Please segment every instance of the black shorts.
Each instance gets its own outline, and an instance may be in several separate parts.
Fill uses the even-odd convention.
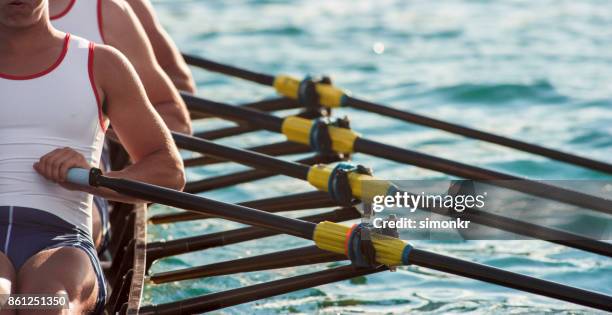
[[[107,291],[102,269],[91,237],[88,233],[77,227],[48,212],[30,208],[7,206],[0,206],[0,252],[4,253],[11,261],[17,272],[27,260],[34,255],[44,250],[63,247],[73,247],[83,250],[90,259],[98,280],[98,297],[94,314],[103,314]]]

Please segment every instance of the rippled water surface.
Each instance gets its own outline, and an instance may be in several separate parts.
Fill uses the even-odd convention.
[[[356,95],[404,109],[612,162],[612,3],[608,1],[352,1],[348,0],[272,1],[153,1],[162,21],[182,50],[267,73],[314,74],[330,74],[336,83]],[[222,314],[313,313],[331,314],[340,313],[542,313],[546,312],[593,313],[586,308],[417,267],[410,267],[350,281],[345,281],[220,310]],[[528,177],[547,179],[611,179],[605,175],[530,155],[345,108],[336,114],[350,116],[354,129],[374,139],[463,162]],[[559,282],[612,294],[612,260],[540,241],[420,242],[415,244],[429,250]],[[250,273],[147,287],[146,302],[161,303],[323,269],[326,264],[268,272]],[[165,259],[153,266],[153,271],[176,269],[260,254],[310,244],[306,241],[280,236]],[[271,89],[220,75],[194,70],[201,96],[236,104],[275,96]],[[282,176],[204,194],[215,199],[234,202],[310,190],[306,184]],[[177,238],[229,229],[240,225],[220,220],[206,220],[188,223],[150,227],[150,239]],[[398,179],[445,178],[443,174],[356,154],[355,161],[372,166],[379,177]],[[283,139],[277,135],[260,132],[224,141],[241,147]],[[239,168],[232,166],[217,166],[189,171],[189,180],[206,178]],[[200,130],[222,126],[223,122],[208,122],[197,125]],[[153,214],[168,210],[154,208]]]

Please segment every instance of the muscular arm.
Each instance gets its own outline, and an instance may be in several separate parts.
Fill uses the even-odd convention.
[[[124,54],[133,65],[141,79],[149,99],[166,124],[172,130],[184,133],[191,133],[191,123],[187,109],[177,90],[168,76],[157,62],[147,35],[135,14],[127,3],[117,0],[103,1],[104,38],[107,44],[116,48]]]
[[[133,161],[132,165],[120,171],[108,172],[107,176],[136,180],[175,189],[182,189],[185,181],[182,160],[167,128],[148,100],[138,76],[127,59],[114,49],[107,46],[96,46],[94,57],[94,72],[95,80],[100,95],[106,105],[108,117],[116,134]],[[113,191],[98,188],[91,192],[110,199],[126,202],[135,202],[139,201],[119,194]]]
[[[160,23],[149,0],[127,0],[142,24],[150,40],[156,57],[159,63],[178,89],[184,91],[191,93],[195,93],[195,85],[190,71],[186,63],[175,44]]]

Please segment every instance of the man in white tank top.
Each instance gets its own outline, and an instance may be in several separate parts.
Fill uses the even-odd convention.
[[[191,123],[187,109],[171,80],[158,63],[150,41],[143,27],[127,2],[123,0],[49,0],[49,6],[51,22],[58,29],[87,39],[97,43],[102,43],[112,46],[122,52],[134,66],[142,81],[149,98],[158,112],[171,130],[186,133],[191,133]],[[108,218],[108,204],[101,198],[94,198],[93,236],[96,246],[102,251],[108,240]],[[189,74],[185,82],[185,75],[176,75],[177,71],[173,70],[174,77],[184,87],[193,92],[193,86]],[[167,64],[175,64],[178,60],[175,52],[173,57],[168,57],[167,51],[163,60]],[[185,71],[186,65],[181,67]],[[169,67],[174,70],[178,67]],[[106,153],[103,158],[107,157]]]
[[[99,162],[105,130],[110,122],[134,163],[121,171],[109,172],[107,176],[132,179],[180,190],[184,184],[184,174],[181,160],[167,128],[150,103],[134,69],[122,54],[107,46],[97,45],[54,29],[50,24],[47,0],[0,0],[0,109],[0,294],[23,293],[67,294],[71,303],[71,315],[102,311],[105,289],[101,270],[91,240],[92,193],[123,202],[142,202],[107,189],[71,186],[65,182],[67,170],[73,167],[89,168]],[[0,314],[15,314],[12,310],[2,309]]]
[[[49,6],[51,22],[56,29],[79,36],[99,44],[104,44],[114,47],[124,54],[133,65],[142,81],[150,101],[171,130],[186,133],[191,133],[191,123],[186,106],[172,82],[157,61],[151,44],[143,27],[127,2],[123,0],[49,0]]]

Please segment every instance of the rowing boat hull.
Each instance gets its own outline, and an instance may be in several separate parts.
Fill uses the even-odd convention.
[[[146,267],[147,204],[116,204],[111,214],[112,233],[107,253],[100,260],[106,259],[105,265],[105,274],[109,291],[109,295],[107,299],[106,310],[107,314],[138,314],[143,291]]]

